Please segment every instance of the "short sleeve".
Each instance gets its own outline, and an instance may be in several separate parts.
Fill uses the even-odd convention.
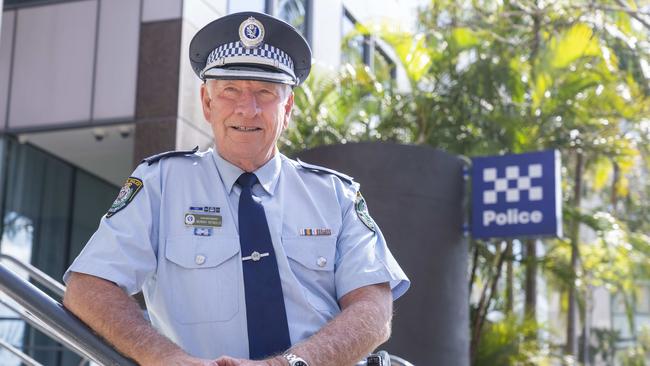
[[[98,228],[79,255],[65,273],[63,278],[66,284],[71,272],[85,273],[113,282],[131,295],[140,291],[146,279],[155,272],[157,265],[157,229],[160,201],[160,164],[151,165],[141,164],[126,181],[118,196],[106,215],[102,217]]]
[[[343,219],[341,229],[338,237],[335,270],[335,276],[337,295],[338,299],[353,290],[370,285],[389,282],[394,300],[405,294],[410,285],[410,281],[391,253],[380,229],[374,222],[365,206],[365,202],[359,192],[359,185],[355,183],[345,187],[343,195],[340,199],[343,204]]]

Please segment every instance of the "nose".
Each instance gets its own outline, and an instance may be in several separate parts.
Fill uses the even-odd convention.
[[[254,117],[260,113],[261,109],[258,107],[256,99],[254,94],[248,91],[241,93],[237,102],[235,112],[240,115],[246,118],[250,118]]]

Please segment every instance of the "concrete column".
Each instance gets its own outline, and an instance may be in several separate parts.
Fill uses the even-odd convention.
[[[381,228],[392,252],[412,281],[411,289],[396,302],[392,337],[388,343],[380,347],[417,365],[446,365],[469,366],[469,317],[467,268],[468,262],[467,242],[462,238],[462,202],[464,182],[462,176],[463,163],[458,157],[427,147],[380,143],[361,143],[322,147],[302,152],[298,157],[306,162],[323,165],[350,175],[359,182],[371,215]]]
[[[179,69],[181,53],[181,41],[182,19],[174,19],[142,23],[140,30],[140,36],[136,101],[136,121],[133,162],[135,166],[145,157],[164,151],[175,149],[178,108],[179,78]]]

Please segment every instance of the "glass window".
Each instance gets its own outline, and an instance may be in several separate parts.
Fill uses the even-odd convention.
[[[265,12],[266,4],[266,0],[229,0],[228,3],[228,13],[235,13],[237,12],[248,11]]]
[[[396,78],[396,71],[395,64],[377,45],[373,54],[373,67],[375,74],[381,80],[389,81]]]
[[[301,32],[301,34],[307,38],[307,0],[279,0],[277,7],[277,17],[284,20],[288,23],[292,25]]]
[[[111,184],[101,180],[83,171],[78,171],[75,178],[75,185],[74,200],[72,214],[72,226],[70,236],[70,248],[67,260],[66,269],[82,250],[88,240],[96,230],[99,224],[100,219],[104,215],[119,192],[119,188]],[[87,204],[90,202],[94,204]]]
[[[14,139],[4,139],[10,159],[3,175],[6,179],[5,210],[3,214],[3,229],[0,245],[0,252],[11,255],[23,261],[31,263],[59,281],[66,268],[78,253],[97,227],[99,220],[118,192],[118,188],[55,157],[28,144],[19,144]],[[0,306],[0,336],[14,345],[23,344],[28,354],[44,365],[77,365],[81,359],[46,336],[27,325],[10,310]],[[0,360],[5,360],[5,354],[0,351]],[[10,362],[2,365],[15,365]]]
[[[354,34],[356,27],[356,22],[347,11],[344,11],[342,22],[342,44],[341,61],[344,65],[346,63],[357,64],[362,63],[364,59],[363,57],[364,51],[364,37],[359,34]]]
[[[341,63],[365,64],[371,68],[379,80],[389,82],[396,78],[396,68],[395,63],[386,53],[381,47],[372,35],[364,35],[356,33],[357,22],[355,18],[344,8],[342,23],[342,44]]]

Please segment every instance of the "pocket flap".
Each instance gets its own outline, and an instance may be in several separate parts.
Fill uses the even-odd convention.
[[[283,245],[287,256],[293,260],[312,270],[325,271],[332,271],[334,267],[336,247],[336,237],[298,237],[296,238],[283,238]]]
[[[165,255],[167,259],[185,268],[195,269],[215,267],[239,253],[240,249],[239,240],[237,236],[223,235],[217,235],[208,237],[196,236],[186,236],[167,238],[166,245]]]

